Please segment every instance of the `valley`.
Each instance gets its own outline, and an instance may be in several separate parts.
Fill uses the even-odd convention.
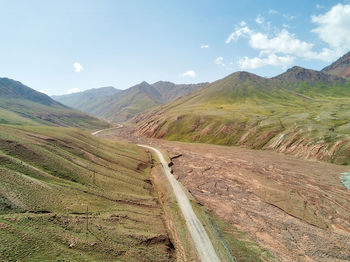
[[[0,262],[313,262],[350,262],[350,0],[242,1],[154,1],[76,0],[72,1],[0,0],[0,26],[1,30],[0,67]]]
[[[267,78],[243,71],[236,72],[212,83],[182,84],[160,81],[150,84],[144,81],[125,90],[108,87],[94,89],[68,95],[50,97],[12,79],[0,78],[0,238],[0,260],[7,261],[249,261],[297,261],[344,262],[350,260],[350,209],[349,173],[350,155],[349,122],[350,104],[350,81],[343,74],[350,57],[350,52],[321,72],[296,66],[275,77]]]
[[[127,128],[107,130],[99,135],[107,139],[124,140],[135,143],[144,143],[165,150],[169,155],[174,175],[189,191],[200,204],[213,211],[218,218],[232,226],[222,229],[223,234],[230,235],[237,239],[244,239],[244,233],[248,234],[248,243],[256,243],[268,251],[281,261],[349,261],[350,250],[347,244],[350,240],[350,212],[348,208],[350,199],[350,191],[345,188],[341,181],[341,173],[349,171],[349,167],[313,161],[309,161],[277,153],[258,150],[251,150],[246,148],[187,143],[144,138],[129,135],[133,128]],[[231,251],[234,256],[240,255],[234,244],[228,240]],[[275,261],[273,257],[268,257],[262,261]]]

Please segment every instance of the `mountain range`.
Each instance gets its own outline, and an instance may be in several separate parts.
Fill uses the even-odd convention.
[[[173,140],[230,145],[239,145],[257,149],[265,149],[333,162],[339,164],[350,164],[350,82],[341,76],[339,68],[344,68],[344,64],[339,61],[348,61],[350,53],[322,71],[318,71],[297,67],[293,67],[282,74],[272,78],[265,78],[246,72],[236,72],[201,89],[191,94],[133,118],[131,122],[136,125],[134,132],[139,135]],[[327,68],[334,69],[332,74],[326,73]]]
[[[98,129],[108,127],[108,123],[68,107],[54,100],[45,94],[38,92],[19,82],[8,78],[0,78],[0,123],[3,124],[38,125],[60,126]]]
[[[187,261],[192,261],[193,246],[184,220],[168,187],[163,181],[148,152],[137,146],[128,143],[99,138],[79,129],[101,129],[109,127],[108,123],[81,112],[76,109],[117,122],[127,121],[124,126],[131,126],[138,139],[143,136],[190,142],[230,145],[282,152],[304,158],[321,160],[346,165],[350,165],[350,82],[347,78],[349,53],[331,65],[320,71],[294,66],[276,77],[266,78],[242,70],[210,84],[179,85],[162,81],[152,84],[144,82],[125,90],[106,87],[69,95],[53,97],[59,102],[15,80],[0,77],[0,236],[0,255],[7,261],[144,261],[171,261],[177,259],[178,249],[189,255]],[[182,144],[169,150],[175,176],[201,201],[200,205],[193,201],[193,207],[210,234],[223,240],[222,250],[226,250],[226,243],[238,261],[276,261],[265,246],[259,246],[244,236],[259,231],[264,239],[274,239],[266,233],[275,223],[274,234],[279,237],[268,246],[272,251],[276,250],[275,243],[279,242],[293,250],[296,239],[292,232],[309,246],[320,248],[319,242],[331,247],[320,255],[342,256],[348,228],[348,195],[341,186],[339,174],[344,167],[334,170],[335,165],[324,164],[239,148],[200,146]],[[221,217],[211,216],[210,208],[228,211]],[[294,228],[285,238],[285,227]],[[120,129],[125,136],[130,136],[129,129]],[[332,238],[328,242],[319,236],[324,236]],[[256,219],[252,219],[244,214],[253,214]],[[238,203],[234,210],[230,209],[233,203]],[[277,220],[265,220],[276,215]],[[244,226],[247,220],[255,222]]]
[[[119,90],[112,87],[93,89],[68,95],[58,96],[53,96],[52,98],[68,106],[73,107],[89,114],[115,122],[123,122],[131,118],[137,114],[156,106],[166,103],[179,97],[187,95],[194,91],[203,87],[209,83],[191,84],[175,84],[170,82],[160,81],[153,84],[149,84],[145,81],[141,83],[124,90]]]
[[[75,108],[83,112],[89,111],[90,108],[93,108],[95,103],[98,103],[99,100],[108,97],[112,96],[121,91],[121,90],[115,88],[110,86],[111,87],[104,87],[91,89],[81,92],[63,95],[53,96],[51,98],[65,105],[70,107]]]
[[[350,70],[350,52],[320,71],[312,70],[296,66],[277,76],[270,78],[265,78],[251,73],[240,71],[212,83],[188,84],[178,85],[170,82],[160,81],[153,84],[143,82],[125,90],[119,90],[112,87],[105,87],[68,95],[54,97],[59,102],[16,81],[6,78],[0,78],[0,123],[6,124],[71,126],[86,128],[93,127],[105,127],[109,124],[67,106],[70,106],[87,113],[114,122],[128,122],[136,125],[135,132],[139,135],[176,140],[231,145],[239,145],[257,149],[267,149],[343,164],[350,164],[350,143],[349,139],[350,127],[350,83],[346,73]]]

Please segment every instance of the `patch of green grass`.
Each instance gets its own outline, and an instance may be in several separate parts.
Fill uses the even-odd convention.
[[[153,187],[149,182],[150,159],[144,151],[136,146],[128,144],[103,140],[77,129],[50,127],[17,127],[0,125],[0,240],[0,260],[7,261],[168,261],[172,255],[166,230],[162,220],[162,210],[153,191]],[[86,227],[88,209],[88,230]]]
[[[6,98],[0,98],[0,124],[17,125],[42,125],[53,126],[74,127],[88,129],[101,129],[109,127],[108,123],[75,110],[57,104],[49,106],[24,99]]]

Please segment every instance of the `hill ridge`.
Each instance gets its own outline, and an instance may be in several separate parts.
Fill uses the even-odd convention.
[[[58,126],[75,127],[91,129],[99,129],[108,127],[109,124],[88,115],[66,106],[54,100],[48,96],[29,87],[16,80],[5,78],[0,78],[0,124],[23,125],[41,125]]]
[[[266,149],[293,154],[303,157],[334,162],[338,164],[349,164],[350,140],[348,135],[350,131],[350,81],[327,73],[300,67],[292,67],[282,74],[271,78],[264,78],[251,73],[242,71],[236,72],[214,82],[190,95],[158,107],[151,111],[138,115],[131,120],[135,125],[134,133],[143,136],[190,142],[210,143],[225,145],[240,145],[256,149]]]
[[[28,100],[45,105],[49,106],[54,105],[63,107],[67,107],[60,103],[59,103],[51,98],[47,95],[38,91],[35,90],[25,85],[19,81],[4,77],[5,78],[0,78],[0,96],[3,97],[19,99],[24,99]]]
[[[320,71],[325,72],[332,74],[342,77],[350,78],[350,51],[344,55],[337,60],[333,63],[332,64],[327,66]]]

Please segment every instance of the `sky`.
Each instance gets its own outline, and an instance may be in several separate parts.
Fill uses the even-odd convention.
[[[19,81],[34,89],[50,95],[58,95],[107,86],[113,86],[119,89],[124,89],[144,81],[151,83],[161,80],[182,83],[212,82],[237,71],[247,71],[266,77],[274,76],[295,65],[318,70],[329,64],[350,50],[350,1],[302,0],[286,1],[270,0],[116,0],[0,0],[0,77],[8,77]]]

